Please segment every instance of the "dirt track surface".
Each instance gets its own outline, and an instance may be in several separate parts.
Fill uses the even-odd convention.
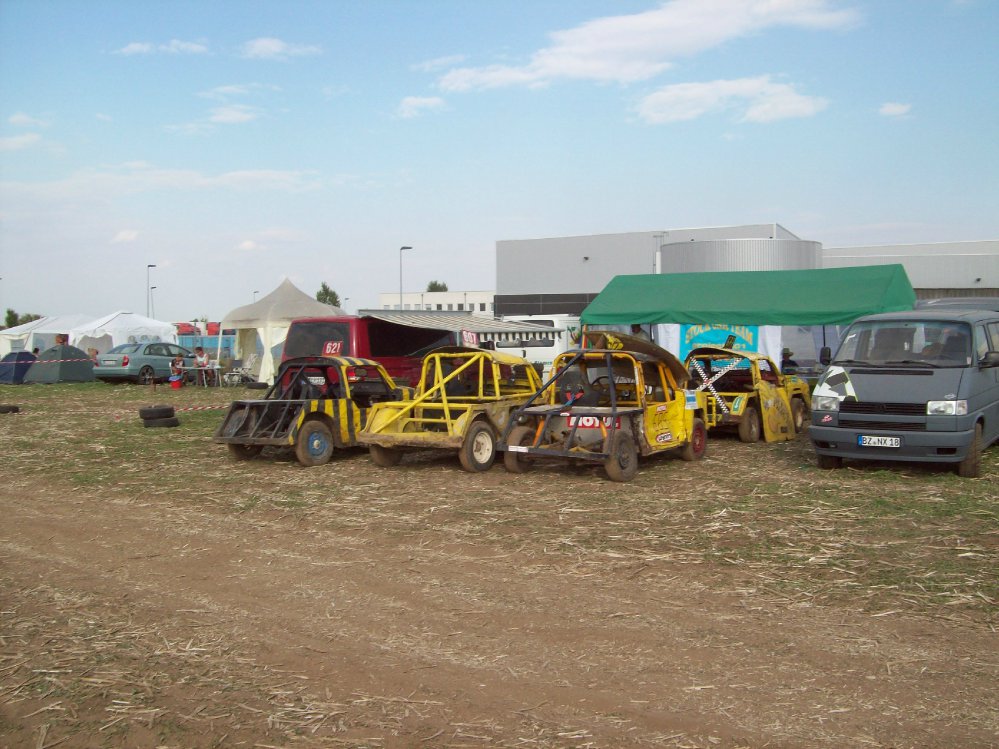
[[[0,491],[0,747],[269,746],[424,747],[999,747],[997,635],[991,625],[811,603],[770,590],[741,569],[687,562],[682,554],[635,560],[619,554],[572,553],[572,546],[534,541],[530,521],[475,538],[461,532],[462,523],[489,523],[490,497],[528,504],[553,496],[545,522],[572,526],[572,496],[609,485],[593,474],[567,471],[511,476],[500,468],[478,475],[462,473],[453,459],[435,459],[411,469],[376,469],[360,454],[319,469],[324,485],[345,487],[352,523],[339,522],[335,497],[303,513],[266,508],[234,513],[220,504],[193,506],[186,496],[158,492],[153,481],[143,492],[71,490],[55,481],[27,486],[10,479]],[[384,520],[395,493],[415,480],[437,493],[393,511],[391,523]],[[274,471],[309,475],[292,463],[254,460],[247,481]],[[731,442],[713,444],[714,456],[751,448]],[[371,523],[353,522],[362,507],[370,507]]]

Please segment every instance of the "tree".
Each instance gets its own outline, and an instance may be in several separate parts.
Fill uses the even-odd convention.
[[[8,308],[6,311],[4,322],[4,327],[7,328],[14,327],[39,319],[41,315],[29,313],[18,315],[15,310]]]
[[[340,307],[341,305],[340,299],[337,293],[328,286],[326,282],[322,282],[320,290],[317,292],[316,297],[317,301],[336,307]]]
[[[429,292],[448,292],[448,287],[446,283],[434,280],[429,282],[426,291]]]

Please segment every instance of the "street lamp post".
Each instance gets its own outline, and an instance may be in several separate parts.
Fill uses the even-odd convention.
[[[155,264],[146,264],[147,272],[146,287],[147,291],[146,308],[146,316],[149,317],[151,313],[150,307],[151,305],[150,276],[150,269],[157,267]]]
[[[151,286],[149,291],[150,295],[150,312],[149,317],[155,317],[154,292],[157,288],[156,286]]]
[[[255,303],[257,299],[257,295],[259,292],[259,290],[254,290],[253,293],[253,302]]]
[[[401,246],[399,252],[399,300],[400,304],[399,309],[403,311],[403,293],[402,260],[402,251],[414,249],[410,246]]]

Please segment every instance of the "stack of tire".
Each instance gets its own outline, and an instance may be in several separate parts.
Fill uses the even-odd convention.
[[[4,404],[0,404],[0,413],[20,413],[20,407],[16,405]]]
[[[175,415],[175,408],[171,405],[155,405],[151,406],[146,406],[139,409],[139,414],[143,422],[143,426],[149,428],[165,428],[176,427],[180,424],[179,420]]]

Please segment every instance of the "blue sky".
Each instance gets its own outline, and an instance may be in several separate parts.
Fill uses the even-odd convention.
[[[311,295],[326,281],[352,308],[376,306],[378,293],[398,290],[399,246],[412,245],[403,262],[405,290],[417,292],[436,279],[456,290],[494,289],[496,240],[774,222],[828,246],[993,239],[999,236],[999,7],[997,0],[566,0],[257,1],[0,0],[0,308],[41,314],[145,312],[146,265],[150,263],[156,317],[169,320],[215,318],[268,292],[286,276]]]

